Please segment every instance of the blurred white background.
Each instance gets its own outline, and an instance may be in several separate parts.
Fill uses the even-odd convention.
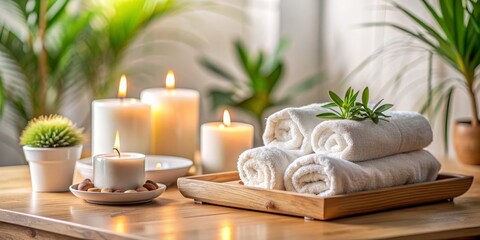
[[[386,6],[389,1],[379,0],[246,0],[215,0],[230,6],[229,10],[221,9],[216,12],[201,10],[195,10],[166,18],[151,26],[133,47],[143,47],[147,51],[160,44],[158,56],[134,62],[127,59],[123,64],[130,82],[128,97],[139,97],[141,90],[148,87],[164,87],[164,75],[170,68],[175,72],[177,87],[197,89],[202,94],[200,123],[220,120],[220,112],[211,112],[206,91],[213,86],[219,86],[222,82],[199,65],[197,60],[202,56],[206,56],[228,67],[231,71],[240,75],[239,68],[234,55],[233,40],[240,39],[245,40],[250,48],[270,51],[274,49],[280,37],[285,37],[291,41],[284,57],[287,64],[284,82],[279,91],[279,95],[285,94],[296,82],[323,70],[328,77],[328,82],[319,85],[309,93],[296,98],[293,105],[297,106],[327,100],[328,90],[343,91],[350,85],[362,90],[368,84],[374,100],[384,99],[388,102],[395,104],[395,110],[419,110],[419,100],[426,94],[427,88],[426,81],[418,80],[426,77],[427,61],[419,61],[415,69],[407,73],[401,86],[390,91],[391,80],[402,65],[427,54],[408,54],[404,52],[381,56],[347,82],[341,83],[343,79],[371,54],[394,41],[410,41],[406,36],[385,27],[361,27],[361,23],[391,21],[408,26],[408,22],[397,13]],[[23,164],[23,154],[20,147],[13,141],[1,141],[0,150],[3,156],[0,165]],[[71,99],[76,103],[67,109],[63,109],[63,113],[77,122],[83,122],[88,130],[90,102],[85,100]],[[443,147],[440,121],[435,127],[434,142],[430,148],[438,157],[443,155]],[[454,117],[468,116],[468,107],[461,103],[466,103],[466,96],[456,93]],[[160,38],[169,37],[181,39],[187,33],[193,35],[187,44],[156,42]],[[415,0],[405,0],[400,3],[410,9],[422,10],[420,2]],[[233,119],[237,121],[252,122],[249,117],[237,111],[233,111]],[[3,132],[3,139],[6,135],[15,140],[15,132]],[[154,79],[141,71],[151,71],[155,73]],[[442,76],[448,73],[437,71],[434,76]],[[162,68],[147,63],[152,62],[160,63]],[[441,62],[436,60],[433,63],[441,69]]]

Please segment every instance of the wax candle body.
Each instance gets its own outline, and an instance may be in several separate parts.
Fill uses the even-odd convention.
[[[107,188],[124,190],[133,190],[142,186],[145,180],[145,155],[136,153],[122,153],[120,157],[116,154],[103,154],[94,156],[93,162],[93,170],[94,174],[93,181],[96,188]]]
[[[198,91],[186,89],[169,89],[160,88],[156,89],[147,89],[142,91],[141,98],[142,102],[150,105],[152,109],[151,114],[151,154],[178,156],[193,160],[197,143],[199,104],[199,95]]]
[[[150,117],[150,106],[141,102],[137,99],[127,99],[105,99],[92,101],[92,157],[98,154],[111,153],[117,131],[121,132],[121,136],[122,150],[131,152],[150,153],[150,130],[151,126]]]
[[[252,125],[248,124],[234,122],[228,127],[219,122],[212,123],[206,123],[201,126],[201,158],[203,170],[204,173],[210,173],[215,172],[236,170],[237,162],[239,155],[244,151],[253,147],[253,143],[254,129]]]

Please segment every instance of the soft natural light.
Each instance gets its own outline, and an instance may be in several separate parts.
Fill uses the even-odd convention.
[[[232,227],[230,222],[228,221],[223,221],[221,222],[220,235],[220,239],[223,240],[231,240],[232,238]]]
[[[166,77],[166,88],[169,89],[174,89],[175,87],[175,79],[174,74],[172,70],[169,70]]]
[[[127,220],[125,216],[117,216],[119,217],[115,217],[113,221],[114,229],[115,232],[118,233],[125,233],[126,231],[126,220]]]

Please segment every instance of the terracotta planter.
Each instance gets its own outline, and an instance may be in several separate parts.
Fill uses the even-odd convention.
[[[454,145],[457,157],[462,163],[474,165],[480,165],[480,126],[473,128],[470,121],[456,121],[454,128]]]

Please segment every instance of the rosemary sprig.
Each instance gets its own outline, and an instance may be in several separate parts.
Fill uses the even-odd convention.
[[[335,93],[329,90],[329,95],[332,100],[332,102],[327,103],[321,107],[328,109],[331,112],[322,113],[318,114],[317,117],[327,119],[346,119],[351,120],[362,121],[366,119],[370,119],[376,124],[378,124],[380,120],[388,121],[389,116],[384,113],[388,110],[393,107],[393,104],[385,104],[381,105],[384,99],[383,99],[378,102],[371,108],[369,106],[369,88],[367,87],[363,90],[362,95],[362,101],[357,103],[357,98],[359,94],[359,91],[355,91],[353,88],[349,87],[345,94],[344,99],[342,99]]]

